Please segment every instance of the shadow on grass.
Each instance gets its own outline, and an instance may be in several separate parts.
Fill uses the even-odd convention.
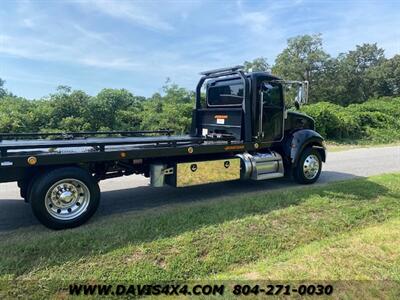
[[[181,188],[166,187],[160,188],[154,188],[147,186],[143,186],[103,192],[100,206],[96,214],[95,219],[100,217],[161,207],[173,204],[181,204],[216,199],[223,197],[232,197],[261,192],[268,192],[278,189],[286,189],[296,187],[302,187],[289,178],[261,181],[237,181],[218,183],[214,184]],[[22,199],[9,199],[5,200],[0,200],[0,235],[6,231],[28,227],[39,223],[33,215],[29,204],[25,203]],[[323,171],[319,180],[318,184],[347,179],[360,178],[352,174],[340,172],[327,171]],[[308,188],[311,186],[304,186],[303,187]]]
[[[86,257],[102,254],[127,246],[177,236],[187,232],[194,231],[206,226],[214,226],[225,222],[244,218],[248,216],[265,214],[291,206],[299,205],[316,196],[332,198],[334,202],[344,198],[364,202],[373,200],[380,196],[394,195],[385,186],[364,178],[351,181],[334,183],[329,185],[273,191],[266,193],[244,193],[248,190],[265,190],[265,184],[255,183],[245,183],[244,187],[240,188],[241,184],[233,182],[211,187],[206,186],[189,188],[178,190],[182,195],[182,201],[174,202],[185,202],[184,197],[191,197],[187,194],[196,195],[203,199],[210,193],[219,192],[226,197],[218,201],[197,202],[193,204],[159,208],[158,200],[150,199],[155,208],[140,212],[97,217],[89,224],[76,229],[56,232],[44,229],[32,228],[21,230],[5,235],[5,241],[0,243],[0,276],[5,274],[20,275],[38,267],[45,268],[59,265]],[[168,197],[169,189],[153,191],[159,194],[157,199]],[[376,214],[385,213],[383,207],[380,213],[379,208]],[[347,231],[349,227],[342,227],[341,231]],[[242,195],[238,195],[237,189]]]

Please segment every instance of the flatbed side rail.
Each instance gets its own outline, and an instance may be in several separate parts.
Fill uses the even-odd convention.
[[[229,136],[194,138],[190,136],[186,138],[160,137],[156,137],[137,138],[133,137],[105,138],[99,138],[84,140],[47,140],[27,141],[25,144],[24,141],[13,143],[13,141],[7,141],[7,143],[1,144],[0,142],[0,153],[2,157],[6,157],[9,150],[50,149],[59,148],[86,147],[93,147],[93,151],[105,151],[106,146],[114,146],[145,145],[153,145],[156,147],[175,147],[190,143],[191,144],[201,144],[208,141],[223,141],[229,144],[236,138]]]
[[[100,135],[112,135],[129,136],[133,136],[149,134],[160,134],[169,136],[175,132],[172,130],[167,129],[158,130],[130,131],[93,131],[71,132],[58,132],[42,133],[38,132],[32,133],[0,133],[0,141],[8,139],[16,139],[33,138],[40,137],[38,138],[51,137],[57,137],[60,139],[73,139],[76,137],[86,137]]]

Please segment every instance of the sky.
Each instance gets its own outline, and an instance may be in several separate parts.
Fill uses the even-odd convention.
[[[79,0],[72,1],[40,0],[22,1],[0,0],[0,78],[6,80],[6,88],[15,94],[31,99],[40,98],[55,92],[57,86],[64,85],[83,90],[91,95],[95,95],[103,88],[124,88],[140,96],[149,96],[156,92],[161,92],[167,78],[178,85],[194,90],[200,71],[241,64],[246,60],[251,60],[257,57],[265,57],[271,65],[279,53],[285,48],[288,38],[299,35],[321,33],[325,51],[334,56],[355,48],[357,44],[377,42],[384,49],[387,57],[400,53],[400,0],[382,1],[355,0],[351,1],[315,1],[301,0],[285,1],[271,0],[245,1],[212,0],[139,1],[109,0]]]

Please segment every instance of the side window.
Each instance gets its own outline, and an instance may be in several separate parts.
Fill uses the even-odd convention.
[[[268,84],[269,88],[265,91],[263,92],[263,96],[264,106],[277,106],[281,107],[283,105],[283,101],[282,97],[281,88],[279,84]]]

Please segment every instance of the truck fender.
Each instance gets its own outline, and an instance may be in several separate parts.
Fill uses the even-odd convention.
[[[322,136],[314,130],[308,129],[301,129],[290,134],[285,140],[284,144],[283,151],[285,155],[290,161],[294,165],[296,164],[301,154],[306,147],[312,147],[318,150],[321,156],[322,161],[325,162],[326,160],[326,149],[323,142],[324,140]]]

